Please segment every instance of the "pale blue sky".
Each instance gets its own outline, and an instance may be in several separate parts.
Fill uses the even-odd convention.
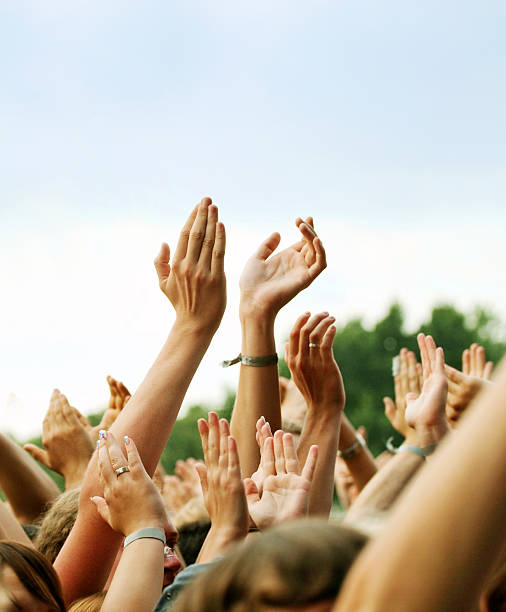
[[[0,387],[0,404],[11,391],[40,414],[53,385],[77,397],[92,409],[101,403],[98,373],[124,376],[114,368],[114,359],[138,382],[162,339],[159,331],[142,323],[154,306],[151,261],[162,238],[173,243],[186,212],[203,194],[214,197],[236,250],[229,254],[231,311],[226,336],[235,333],[236,281],[249,247],[276,228],[292,242],[294,217],[312,213],[332,255],[326,275],[300,302],[300,309],[333,306],[341,319],[354,311],[374,319],[394,296],[403,300],[414,323],[439,299],[450,299],[463,306],[484,301],[506,316],[505,293],[496,280],[506,264],[502,238],[506,214],[506,77],[506,5],[503,1],[337,0],[178,1],[146,0],[3,0],[0,4],[0,130],[0,231],[6,299],[1,308],[4,381]],[[217,348],[213,363],[226,351],[237,352],[237,341]],[[90,370],[91,383],[70,372],[72,362],[80,372]],[[135,342],[136,355],[124,362],[125,346]],[[294,307],[283,322],[282,336],[296,312]],[[35,378],[26,390],[22,368]],[[98,363],[92,347],[99,346],[105,360]],[[233,386],[232,374],[222,379]]]

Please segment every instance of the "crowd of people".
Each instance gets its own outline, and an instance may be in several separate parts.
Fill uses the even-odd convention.
[[[394,398],[385,398],[385,415],[405,440],[374,458],[367,445],[366,435],[345,416],[346,386],[334,357],[335,319],[329,312],[304,313],[295,321],[284,351],[291,379],[279,377],[274,331],[277,312],[318,277],[327,266],[325,251],[311,217],[296,220],[299,241],[279,252],[280,234],[272,233],[246,262],[240,281],[241,348],[238,357],[223,364],[240,369],[236,400],[230,423],[213,412],[198,422],[204,461],[182,458],[170,476],[159,463],[189,385],[219,325],[226,306],[225,228],[212,201],[205,197],[188,216],[173,255],[165,242],[155,260],[160,288],[175,310],[175,321],[160,352],[134,394],[109,376],[110,402],[99,426],[93,427],[59,390],[54,390],[42,427],[43,448],[27,444],[24,449],[0,433],[0,487],[6,499],[0,506],[0,611],[139,612],[282,612],[506,611],[506,361],[493,370],[479,343],[464,351],[461,371],[445,364],[444,352],[430,335],[418,334],[419,356],[403,348],[393,364]],[[40,464],[62,475],[66,483],[63,494]],[[336,512],[336,494],[342,510]]]

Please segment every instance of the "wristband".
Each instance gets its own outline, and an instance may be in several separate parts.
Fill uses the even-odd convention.
[[[350,458],[354,456],[358,452],[359,448],[363,448],[366,446],[366,442],[360,433],[356,433],[356,439],[350,446],[343,450],[338,450],[337,455],[345,460]]]
[[[240,363],[247,366],[260,367],[275,365],[278,363],[278,357],[276,353],[271,355],[261,356],[249,356],[240,354],[234,359],[228,360],[224,360],[221,364],[222,367],[228,367],[235,364]]]
[[[433,453],[437,449],[437,444],[434,444],[423,447],[419,447],[412,445],[407,444],[403,444],[398,448],[393,447],[393,436],[388,439],[386,443],[386,447],[389,452],[396,453],[400,452],[401,450],[405,450],[413,452],[425,458]]]
[[[134,541],[138,539],[150,538],[160,540],[165,546],[166,542],[166,538],[164,530],[157,528],[150,528],[148,527],[135,531],[127,536],[124,541],[123,548],[125,548]]]
[[[398,448],[396,449],[396,453],[403,452],[409,452],[413,453],[417,455],[423,459],[425,459],[425,456],[422,449],[419,447],[413,445],[407,444],[403,444]]]

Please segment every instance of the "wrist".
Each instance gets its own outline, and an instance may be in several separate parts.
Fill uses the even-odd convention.
[[[251,298],[246,295],[241,295],[239,309],[239,317],[242,324],[247,321],[254,322],[269,322],[273,327],[278,310],[270,306],[262,305],[257,303]]]
[[[132,534],[138,531],[145,529],[157,529],[165,532],[166,521],[165,521],[160,518],[154,518],[149,519],[142,519],[135,521],[133,521],[118,529],[123,535],[125,538]]]
[[[265,319],[253,317],[243,317],[241,321],[242,340],[241,345],[241,353],[245,355],[254,356],[258,356],[274,354],[276,350],[274,334],[274,319],[270,318]]]

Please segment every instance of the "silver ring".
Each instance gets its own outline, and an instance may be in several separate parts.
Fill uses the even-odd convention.
[[[320,346],[320,345],[313,343],[310,342],[309,345],[310,350],[312,348],[319,348]]]
[[[121,474],[131,471],[129,470],[131,469],[127,466],[123,466],[115,470],[115,473],[118,478]]]

